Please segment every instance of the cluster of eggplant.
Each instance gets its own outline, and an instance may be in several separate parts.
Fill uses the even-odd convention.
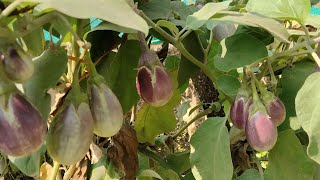
[[[234,126],[240,129],[244,129],[246,136],[248,142],[252,148],[258,151],[267,151],[273,148],[277,140],[277,134],[278,136],[277,127],[285,120],[286,114],[286,110],[284,105],[282,101],[272,93],[263,88],[260,83],[256,83],[260,91],[260,96],[258,96],[255,86],[252,91],[256,91],[251,93],[247,88],[240,88],[240,89],[231,107],[230,113],[230,117],[232,122]],[[251,83],[255,83],[255,81],[251,81]]]
[[[102,76],[98,74],[92,62],[89,62],[90,76],[88,79],[87,93],[81,91],[78,80],[74,80],[70,91],[49,126],[48,131],[47,119],[44,119],[41,114],[22,92],[17,89],[15,83],[23,83],[30,79],[34,72],[34,62],[22,51],[15,48],[9,48],[7,51],[1,54],[0,73],[0,152],[10,156],[18,157],[29,155],[36,151],[44,144],[46,144],[48,152],[52,159],[60,164],[69,165],[74,164],[83,158],[89,149],[94,134],[103,137],[111,137],[118,133],[122,126],[123,122],[123,112],[121,104]],[[141,54],[136,81],[136,85],[138,93],[144,101],[152,106],[161,106],[167,103],[173,94],[173,87],[172,80],[160,61],[156,53],[150,50],[145,46]]]

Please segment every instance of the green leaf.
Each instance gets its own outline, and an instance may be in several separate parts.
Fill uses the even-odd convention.
[[[167,28],[171,31],[173,35],[175,35],[179,33],[179,29],[171,22],[164,20],[159,20],[159,22],[158,20],[156,24],[158,25],[158,26]]]
[[[164,64],[165,68],[170,71],[175,71],[179,69],[179,65],[181,60],[180,59],[178,56],[174,55],[173,56],[169,56],[165,59]]]
[[[156,165],[155,170],[162,178],[162,179],[167,180],[180,180],[179,175],[172,170],[170,169],[165,169],[165,168],[161,166],[157,166]]]
[[[320,101],[320,95],[319,91],[320,85],[320,72],[315,72],[308,77],[302,87],[298,92],[295,101],[295,107],[298,119],[302,127],[307,133],[308,135],[311,134],[311,127],[313,126],[311,123],[312,118],[312,114],[319,103]]]
[[[142,5],[140,8],[151,20],[160,19],[168,19],[168,16],[169,18],[171,12],[170,5],[170,0],[152,0]]]
[[[28,50],[26,51],[34,57],[41,55],[41,54],[44,50],[45,42],[44,43],[44,38],[43,29],[38,29],[34,31],[25,36],[23,36],[23,41],[26,43]]]
[[[305,21],[305,24],[315,26],[313,27],[320,28],[320,16],[318,15],[316,15],[310,14]]]
[[[186,26],[194,30],[198,29],[199,28],[206,23],[208,19],[209,19],[214,15],[220,11],[225,9],[229,7],[229,4],[232,2],[230,0],[226,1],[217,3],[213,3],[213,2],[205,4],[201,9],[193,14],[188,16],[186,22]]]
[[[106,157],[101,157],[103,158],[100,158],[98,162],[92,165],[91,170],[92,168],[90,175],[90,180],[102,180],[106,175],[107,169],[106,165],[108,162]]]
[[[293,130],[286,130],[279,134],[277,143],[269,153],[268,158],[269,156],[269,161],[267,169],[265,171],[265,180],[282,180],[286,179],[295,180],[302,180],[312,179],[315,168],[314,167],[314,163],[309,159],[295,134]]]
[[[45,146],[39,149],[39,150],[28,156],[20,157],[14,157],[8,156],[9,160],[24,174],[31,177],[35,177],[39,176],[40,170],[40,158],[45,152]]]
[[[240,176],[235,180],[261,180],[261,177],[259,172],[255,169],[249,169],[247,170]]]
[[[191,106],[190,105],[190,101],[186,101],[182,103],[178,106],[176,115],[178,119],[179,117],[179,119],[182,118],[186,113],[187,115],[188,110]]]
[[[118,36],[119,34],[120,33],[108,30],[93,30],[89,32],[84,36],[86,36],[86,40],[92,44],[90,51],[90,55],[93,62],[95,62],[103,56],[107,52],[109,52],[117,46],[120,42],[121,38]]]
[[[199,9],[194,5],[193,4],[187,5],[183,2],[179,1],[171,1],[170,3],[172,12],[174,15],[175,19],[170,19],[170,21],[177,25],[184,27],[185,27],[186,23],[186,20],[189,15],[191,15]]]
[[[118,1],[111,0],[95,1],[94,3],[90,0],[82,0],[80,4],[78,1],[70,0],[59,1],[53,0],[35,0],[35,2],[40,2],[43,8],[52,8],[67,15],[81,19],[89,19],[93,17],[101,19],[120,26],[132,29],[143,32],[143,33],[148,34],[148,26],[145,20],[139,16],[127,2],[126,0],[116,0]]]
[[[155,140],[155,137],[161,133],[169,132],[175,129],[176,125],[176,119],[173,110],[174,107],[177,106],[180,101],[180,95],[178,91],[175,91],[171,99],[166,105],[159,107],[153,107],[145,103],[138,112],[134,127],[135,130],[137,134],[138,141],[141,143],[148,142],[152,144],[154,144]]]
[[[315,107],[311,117],[310,123],[311,125],[309,129],[308,135],[309,139],[309,144],[307,150],[308,156],[313,160],[320,164],[320,130],[319,132],[320,124],[320,103],[317,103],[319,104]]]
[[[286,19],[290,20],[291,19],[297,20],[301,22],[305,22],[303,21],[309,16],[311,3],[310,5],[310,0],[274,0],[263,1],[259,0],[249,0],[246,7],[247,11],[261,14],[265,16],[277,19],[282,19],[280,20]]]
[[[190,152],[186,151],[187,152],[178,152],[173,154],[169,154],[166,159],[166,161],[169,167],[176,172],[180,173],[181,174],[185,172],[186,171],[191,168],[189,157],[190,156]]]
[[[236,34],[245,33],[251,35],[256,38],[263,42],[266,46],[274,42],[274,37],[267,31],[263,29],[258,27],[254,27],[250,26],[240,25],[237,29],[235,33]]]
[[[298,92],[309,75],[314,72],[316,65],[314,62],[304,60],[304,61],[297,63],[295,63],[293,68],[287,68],[283,70],[282,75],[280,80],[281,88],[281,93],[279,94],[279,98],[281,99],[284,104],[286,108],[286,119],[278,128],[279,131],[285,130],[289,128],[290,128],[291,120],[292,118],[296,117],[295,104],[295,99]]]
[[[233,175],[233,167],[231,157],[229,137],[228,130],[224,123],[226,122],[225,118],[215,117],[213,118],[209,118],[201,124],[195,133],[191,138],[190,143],[191,147],[190,162],[192,166],[192,170],[193,174],[196,179],[209,179],[226,180],[230,180]]]
[[[214,63],[216,68],[222,71],[227,72],[233,69],[239,68],[256,62],[260,59],[269,55],[265,46],[262,42],[250,35],[246,34],[237,34],[227,38],[221,42],[222,46],[222,52],[221,57],[216,56],[215,59]]]
[[[136,89],[136,79],[137,69],[140,53],[139,42],[134,40],[129,40],[122,44],[118,52],[115,56],[111,55],[103,59],[101,64],[97,67],[97,71],[103,76],[104,76],[108,84],[119,100],[122,106],[124,113],[128,112],[136,102],[140,99]]]
[[[180,87],[189,81],[190,77],[191,77],[200,70],[199,68],[189,61],[186,57],[182,55],[179,67],[178,76],[178,81],[179,87]],[[201,46],[197,38],[197,36],[195,32],[191,32],[185,39],[184,38],[182,42],[186,50],[196,58],[201,61],[203,61],[204,55],[203,57],[203,52],[201,48]]]
[[[67,66],[67,55],[66,51],[62,48],[55,45],[52,45],[49,49],[45,50],[40,56],[34,59],[35,68],[34,73],[30,80],[23,85],[24,87],[25,94],[30,102],[35,105],[42,115],[43,119],[47,120],[50,110],[50,105],[51,97],[47,92],[51,87],[55,87],[58,81],[62,75],[65,71]]]
[[[248,13],[224,13],[224,16],[214,17],[207,22],[210,23],[217,23],[214,21],[225,22],[231,22],[237,24],[247,25],[249,26],[260,27],[268,31],[276,37],[283,42],[285,42],[289,43],[288,37],[289,39],[290,35],[287,30],[283,25],[276,21],[272,19],[261,16],[256,14]]]
[[[123,27],[113,23],[108,22],[104,22],[100,24],[88,32],[86,33],[85,37],[86,37],[88,33],[95,31],[102,30],[108,30],[120,32],[125,33],[137,33],[137,30],[129,28]]]
[[[147,170],[143,170],[138,177],[138,180],[142,178],[140,177],[151,177],[156,178],[162,180],[163,180],[159,174],[153,170],[151,169],[145,169]]]
[[[217,81],[217,85],[221,91],[225,93],[227,95],[231,96],[235,96],[237,94],[238,90],[240,87],[240,82],[234,77],[227,75],[222,75],[224,76],[220,76]]]

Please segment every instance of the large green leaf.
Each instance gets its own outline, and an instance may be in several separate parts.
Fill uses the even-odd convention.
[[[317,103],[319,104],[315,107],[311,117],[310,123],[311,125],[309,129],[308,135],[309,139],[309,144],[307,150],[308,156],[319,164],[320,164],[320,130],[319,132],[320,124],[320,103]]]
[[[44,38],[43,29],[38,29],[34,31],[23,37],[23,39],[27,46],[28,50],[27,52],[33,56],[34,57],[39,56],[44,50]]]
[[[258,171],[255,169],[249,169],[247,170],[240,176],[235,180],[261,180],[261,177],[259,171]]]
[[[265,172],[265,179],[268,180],[285,180],[283,179],[290,180],[312,180],[314,171],[315,170],[313,161],[309,159],[295,134],[293,130],[287,130],[280,133],[276,144],[270,152],[268,156],[269,158],[269,163],[267,168]]]
[[[318,15],[316,15],[310,14],[305,21],[305,24],[315,26],[313,27],[320,28],[320,16]]]
[[[179,152],[167,155],[166,161],[169,167],[176,172],[180,173],[181,174],[185,172],[186,171],[191,168],[189,157],[190,153],[190,152],[188,151],[184,152]]]
[[[258,39],[263,42],[266,46],[274,42],[274,38],[271,33],[259,27],[254,27],[250,26],[240,25],[237,29],[235,33],[235,34],[246,33],[253,36],[254,37]]]
[[[223,75],[219,77],[217,81],[217,85],[221,91],[227,95],[231,96],[235,96],[237,94],[239,87],[240,89],[240,84],[239,80],[232,76],[227,75]]]
[[[178,81],[179,87],[183,85],[188,82],[191,77],[197,72],[200,70],[199,68],[189,61],[186,57],[182,55],[179,67],[178,76]],[[203,61],[204,55],[203,57],[203,52],[201,48],[201,46],[197,38],[197,37],[196,33],[192,32],[190,35],[185,38],[182,42],[186,50],[196,58],[201,61]]]
[[[92,44],[90,51],[90,55],[93,62],[97,61],[99,59],[108,52],[109,52],[116,47],[117,47],[120,42],[121,38],[117,35],[119,35],[119,33],[114,31],[108,30],[97,30],[93,29],[93,30],[89,32],[84,36],[86,36],[86,40]],[[96,28],[103,26],[103,25],[99,26]]]
[[[167,70],[172,71],[177,71],[179,69],[179,65],[181,60],[178,56],[174,55],[172,56],[170,56],[166,57],[165,62],[164,60],[164,65]]]
[[[224,16],[213,17],[213,18],[208,21],[207,26],[208,27],[213,26],[209,24],[216,24],[215,20],[216,21],[223,22],[231,22],[237,24],[247,25],[249,26],[260,27],[268,31],[280,40],[284,42],[289,42],[288,37],[289,39],[290,35],[287,30],[283,25],[276,21],[272,19],[261,16],[256,14],[248,13],[224,13]]]
[[[154,107],[149,105],[145,103],[138,112],[134,127],[135,130],[137,134],[138,141],[141,143],[148,142],[154,144],[155,138],[155,137],[161,133],[168,132],[169,132],[175,129],[176,125],[176,119],[173,110],[174,107],[177,106],[180,101],[180,95],[178,91],[175,91],[171,99],[166,105],[159,107]]]
[[[153,170],[151,169],[146,169],[142,171],[137,178],[137,180],[153,180],[151,179],[156,178],[160,180],[163,180],[159,174]]]
[[[209,19],[218,12],[225,9],[229,7],[229,4],[232,2],[229,0],[227,1],[217,3],[213,3],[213,2],[205,4],[201,9],[193,14],[188,16],[186,22],[186,26],[194,30],[198,29],[199,28],[206,23],[208,19]]]
[[[9,160],[24,174],[31,177],[35,177],[39,176],[40,170],[40,161],[41,157],[45,152],[45,146],[44,146],[39,149],[39,150],[28,156],[18,157],[14,157],[8,156]]]
[[[120,32],[125,33],[138,33],[136,32],[138,31],[133,29],[120,26],[119,25],[108,22],[104,22],[100,24],[88,32],[89,33],[95,31],[108,30]]]
[[[192,5],[187,5],[183,2],[179,1],[170,1],[171,9],[173,12],[175,19],[170,19],[170,21],[177,25],[184,27],[185,27],[186,23],[186,20],[188,16],[193,14],[194,12],[198,10],[198,9],[195,5],[191,4]]]
[[[170,6],[170,0],[152,0],[142,5],[140,8],[149,18],[153,20],[158,19],[168,19],[170,15],[171,11]]]
[[[29,0],[31,1],[40,2],[43,9],[48,8],[52,8],[65,14],[74,17],[81,19],[88,19],[93,17],[97,18],[128,28],[134,29],[142,32],[148,35],[148,26],[146,22],[136,13],[126,0],[116,0],[118,1],[110,0],[106,0],[94,1],[94,3],[90,0],[81,0],[81,2],[70,0],[59,1],[53,0]]]
[[[167,180],[180,180],[180,178],[178,174],[172,170],[170,169],[165,169],[165,168],[161,166],[157,166],[156,165],[155,170],[162,178],[162,179]]]
[[[35,105],[42,115],[42,117],[46,120],[49,114],[50,110],[50,103],[51,99],[49,94],[46,94],[50,87],[55,87],[58,81],[62,75],[65,71],[67,64],[67,55],[66,51],[62,48],[55,45],[51,45],[49,49],[45,50],[40,56],[34,59],[35,69],[34,73],[30,80],[24,84],[24,90],[27,97],[31,102]]]
[[[280,80],[281,88],[280,94],[279,97],[281,99],[284,104],[286,108],[286,120],[279,126],[278,130],[285,130],[289,128],[290,128],[290,119],[296,117],[295,104],[295,99],[297,94],[299,90],[302,86],[306,79],[310,74],[314,72],[316,66],[314,62],[308,61],[301,61],[303,62],[296,63],[293,68],[289,68],[289,67],[283,70],[282,75]]]
[[[309,16],[311,3],[310,5],[310,0],[270,0],[266,1],[256,0],[249,0],[246,7],[247,11],[252,12],[258,13],[264,15],[268,17],[279,19],[293,19],[298,20],[302,22]]]
[[[320,104],[320,95],[319,91],[320,87],[320,72],[316,72],[316,73],[311,74],[306,80],[302,87],[297,94],[295,101],[295,107],[298,119],[302,127],[307,133],[308,135],[311,134],[311,128],[313,125],[311,122],[312,118],[312,114],[317,106]]]
[[[108,84],[118,98],[120,102],[125,113],[129,111],[135,103],[139,100],[139,96],[136,89],[136,79],[137,69],[140,53],[139,42],[134,40],[130,40],[122,44],[118,52],[115,56],[112,54],[103,59],[101,64],[97,68],[98,72],[103,76],[104,76]]]
[[[209,118],[201,124],[195,133],[191,138],[190,143],[191,147],[190,162],[192,166],[192,171],[194,176],[197,180],[204,179],[230,180],[233,175],[233,169],[230,150],[229,137],[228,130],[224,123],[226,122],[225,118],[216,117],[214,118]]]
[[[237,34],[227,38],[223,41],[221,42],[222,46],[222,52],[221,57],[217,56],[216,55],[214,63],[216,68],[222,71],[227,72],[233,69],[239,68],[256,62],[261,58],[266,57],[268,54],[267,50],[264,44],[259,40],[250,35],[241,33],[243,34]]]

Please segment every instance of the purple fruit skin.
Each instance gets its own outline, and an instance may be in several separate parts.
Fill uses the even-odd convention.
[[[90,90],[90,99],[89,97],[90,107],[94,122],[94,131],[98,136],[105,137],[110,137],[118,133],[122,126],[123,122],[123,112],[122,107],[119,101],[116,96],[106,84],[102,83],[98,85],[92,84]]]
[[[276,126],[279,126],[285,120],[286,114],[286,110],[284,105],[282,101],[278,98],[276,98],[276,99],[268,104],[267,107],[266,107],[271,120]]]
[[[49,154],[53,159],[61,164],[66,165],[71,165],[76,163],[82,159],[88,151],[92,141],[93,133],[93,120],[89,105],[85,103],[81,103],[77,108],[71,103],[66,106],[55,118],[50,126],[47,138],[47,149]]]
[[[27,57],[28,56],[21,57],[17,51],[15,49],[11,48],[8,51],[8,55],[4,57],[3,63],[4,67],[4,70],[6,74],[9,79],[18,83],[20,83],[24,82],[30,78],[31,78],[32,75],[34,71],[34,66],[32,60]]]
[[[150,70],[145,66],[140,67],[138,71],[136,82],[136,84],[137,90],[140,96],[144,101],[152,106],[159,107],[157,106],[162,106],[167,103],[170,99],[173,93],[173,85],[172,81],[170,77],[164,68],[158,65],[157,65],[153,67],[152,71]]]
[[[240,129],[244,129],[246,124],[247,119],[248,121],[249,112],[249,108],[252,103],[252,99],[248,100],[248,98],[243,96],[237,96],[231,107],[230,113],[230,117],[232,122],[234,126]]]
[[[259,111],[257,111],[249,118],[246,124],[245,132],[247,139],[248,142],[252,148],[256,150],[261,152],[263,151],[267,151],[273,148],[277,140],[277,129],[274,123],[270,120],[268,115],[266,113]]]
[[[27,101],[23,96],[16,93],[14,93],[9,96],[8,105],[7,107],[0,107],[0,150],[7,155],[16,157],[29,155],[38,150],[42,145],[44,143],[47,131],[47,126],[46,121],[43,120],[39,112],[34,108],[32,104]]]

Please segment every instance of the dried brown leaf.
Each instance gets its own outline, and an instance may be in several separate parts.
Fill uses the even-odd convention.
[[[138,170],[138,158],[137,154],[138,148],[138,142],[135,131],[129,126],[125,125],[121,128],[121,129],[118,134],[117,134],[112,138],[113,142],[109,148],[108,149],[107,155],[110,160],[114,162],[119,169],[120,170],[125,173],[125,175],[124,180],[134,180],[136,174]]]
[[[91,164],[96,164],[103,155],[103,154],[102,150],[96,145],[97,144],[91,143],[90,147],[91,157]]]
[[[87,178],[87,173],[88,167],[87,167],[89,160],[87,156],[86,157],[81,160],[81,161],[77,163],[75,167],[75,171],[72,177],[72,179],[82,180],[86,180]]]

